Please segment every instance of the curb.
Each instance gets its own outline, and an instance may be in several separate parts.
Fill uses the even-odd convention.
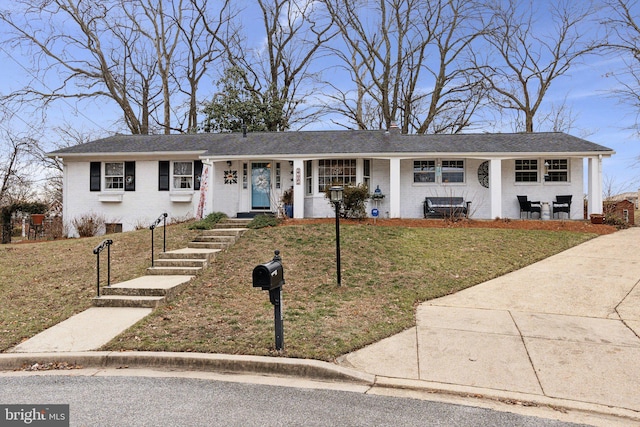
[[[70,366],[113,368],[129,367],[136,368],[159,368],[241,374],[256,374],[305,378],[313,380],[346,382],[374,386],[376,376],[326,362],[308,359],[279,358],[259,356],[170,352],[70,352],[68,353],[6,353],[0,354],[0,371],[10,371],[21,370],[36,363],[43,365],[50,363],[65,363]]]
[[[510,405],[538,407],[546,407],[562,412],[572,411],[587,414],[632,421],[634,425],[640,425],[640,413],[633,410],[600,404],[577,401],[519,392],[514,392],[476,387],[434,382],[428,381],[376,376],[376,381],[373,388],[408,390],[419,392],[452,396],[498,402]]]
[[[25,353],[0,353],[0,371],[21,371],[34,365],[61,364],[69,369],[77,368],[143,368],[176,369],[187,371],[212,372],[223,374],[251,374],[295,378],[329,382],[341,382],[367,386],[371,389],[403,390],[498,402],[509,405],[520,406],[546,407],[563,412],[571,411],[598,416],[611,417],[640,424],[640,413],[632,410],[591,403],[561,399],[546,396],[426,381],[378,376],[327,362],[309,359],[282,358],[262,356],[169,352],[96,352]]]

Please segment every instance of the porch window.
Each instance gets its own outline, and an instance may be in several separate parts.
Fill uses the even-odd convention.
[[[568,182],[568,159],[550,159],[545,161],[545,169],[548,163],[548,168],[546,172],[547,176],[544,177],[547,181],[556,182]]]
[[[435,181],[436,173],[435,160],[418,160],[414,162],[414,183],[434,183]]]
[[[305,160],[305,194],[308,195],[312,195],[313,193],[313,183],[312,162],[311,160],[307,160],[306,162]]]
[[[364,167],[363,180],[364,184],[366,185],[368,189],[371,189],[370,181],[371,171],[371,160],[367,159],[364,159],[363,169]]]
[[[105,189],[110,190],[124,190],[124,162],[105,162]]]
[[[538,161],[531,159],[525,159],[521,160],[515,160],[515,182],[538,182]]]
[[[464,160],[442,160],[442,183],[464,183]]]
[[[324,192],[326,188],[335,185],[356,185],[356,159],[327,159],[325,160],[319,160],[319,192]]]
[[[173,189],[193,189],[193,162],[188,162],[175,161],[173,164]]]

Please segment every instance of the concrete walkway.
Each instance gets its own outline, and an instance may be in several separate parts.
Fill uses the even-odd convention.
[[[476,394],[563,406],[589,405],[604,412],[614,409],[640,420],[640,227],[597,238],[525,268],[449,296],[427,302],[417,307],[415,327],[344,357],[341,364],[378,376],[377,381],[394,387],[443,390],[460,393]]]

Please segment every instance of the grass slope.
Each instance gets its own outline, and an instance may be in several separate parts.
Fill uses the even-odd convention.
[[[289,356],[330,360],[414,325],[414,308],[417,303],[455,292],[522,267],[592,238],[593,234],[561,232],[487,229],[442,229],[346,225],[341,228],[342,287],[336,287],[335,230],[331,224],[289,226],[249,231],[234,247],[220,255],[213,266],[197,277],[187,289],[169,305],[161,308],[107,345],[108,350],[145,350],[267,355],[272,354],[274,345],[273,312],[267,292],[252,288],[251,275],[253,267],[272,258],[274,249],[281,250],[286,282],[283,291],[285,354]]]

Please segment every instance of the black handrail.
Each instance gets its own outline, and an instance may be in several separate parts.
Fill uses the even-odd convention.
[[[154,267],[154,230],[159,223],[163,221],[163,252],[166,252],[166,219],[168,215],[167,213],[163,213],[157,218],[153,224],[149,227],[151,231],[151,266]]]
[[[108,255],[108,268],[107,283],[107,287],[111,286],[110,285],[110,247],[113,242],[111,239],[105,239],[97,246],[93,249],[93,253],[97,256],[97,297],[100,297],[100,254],[106,246]]]

